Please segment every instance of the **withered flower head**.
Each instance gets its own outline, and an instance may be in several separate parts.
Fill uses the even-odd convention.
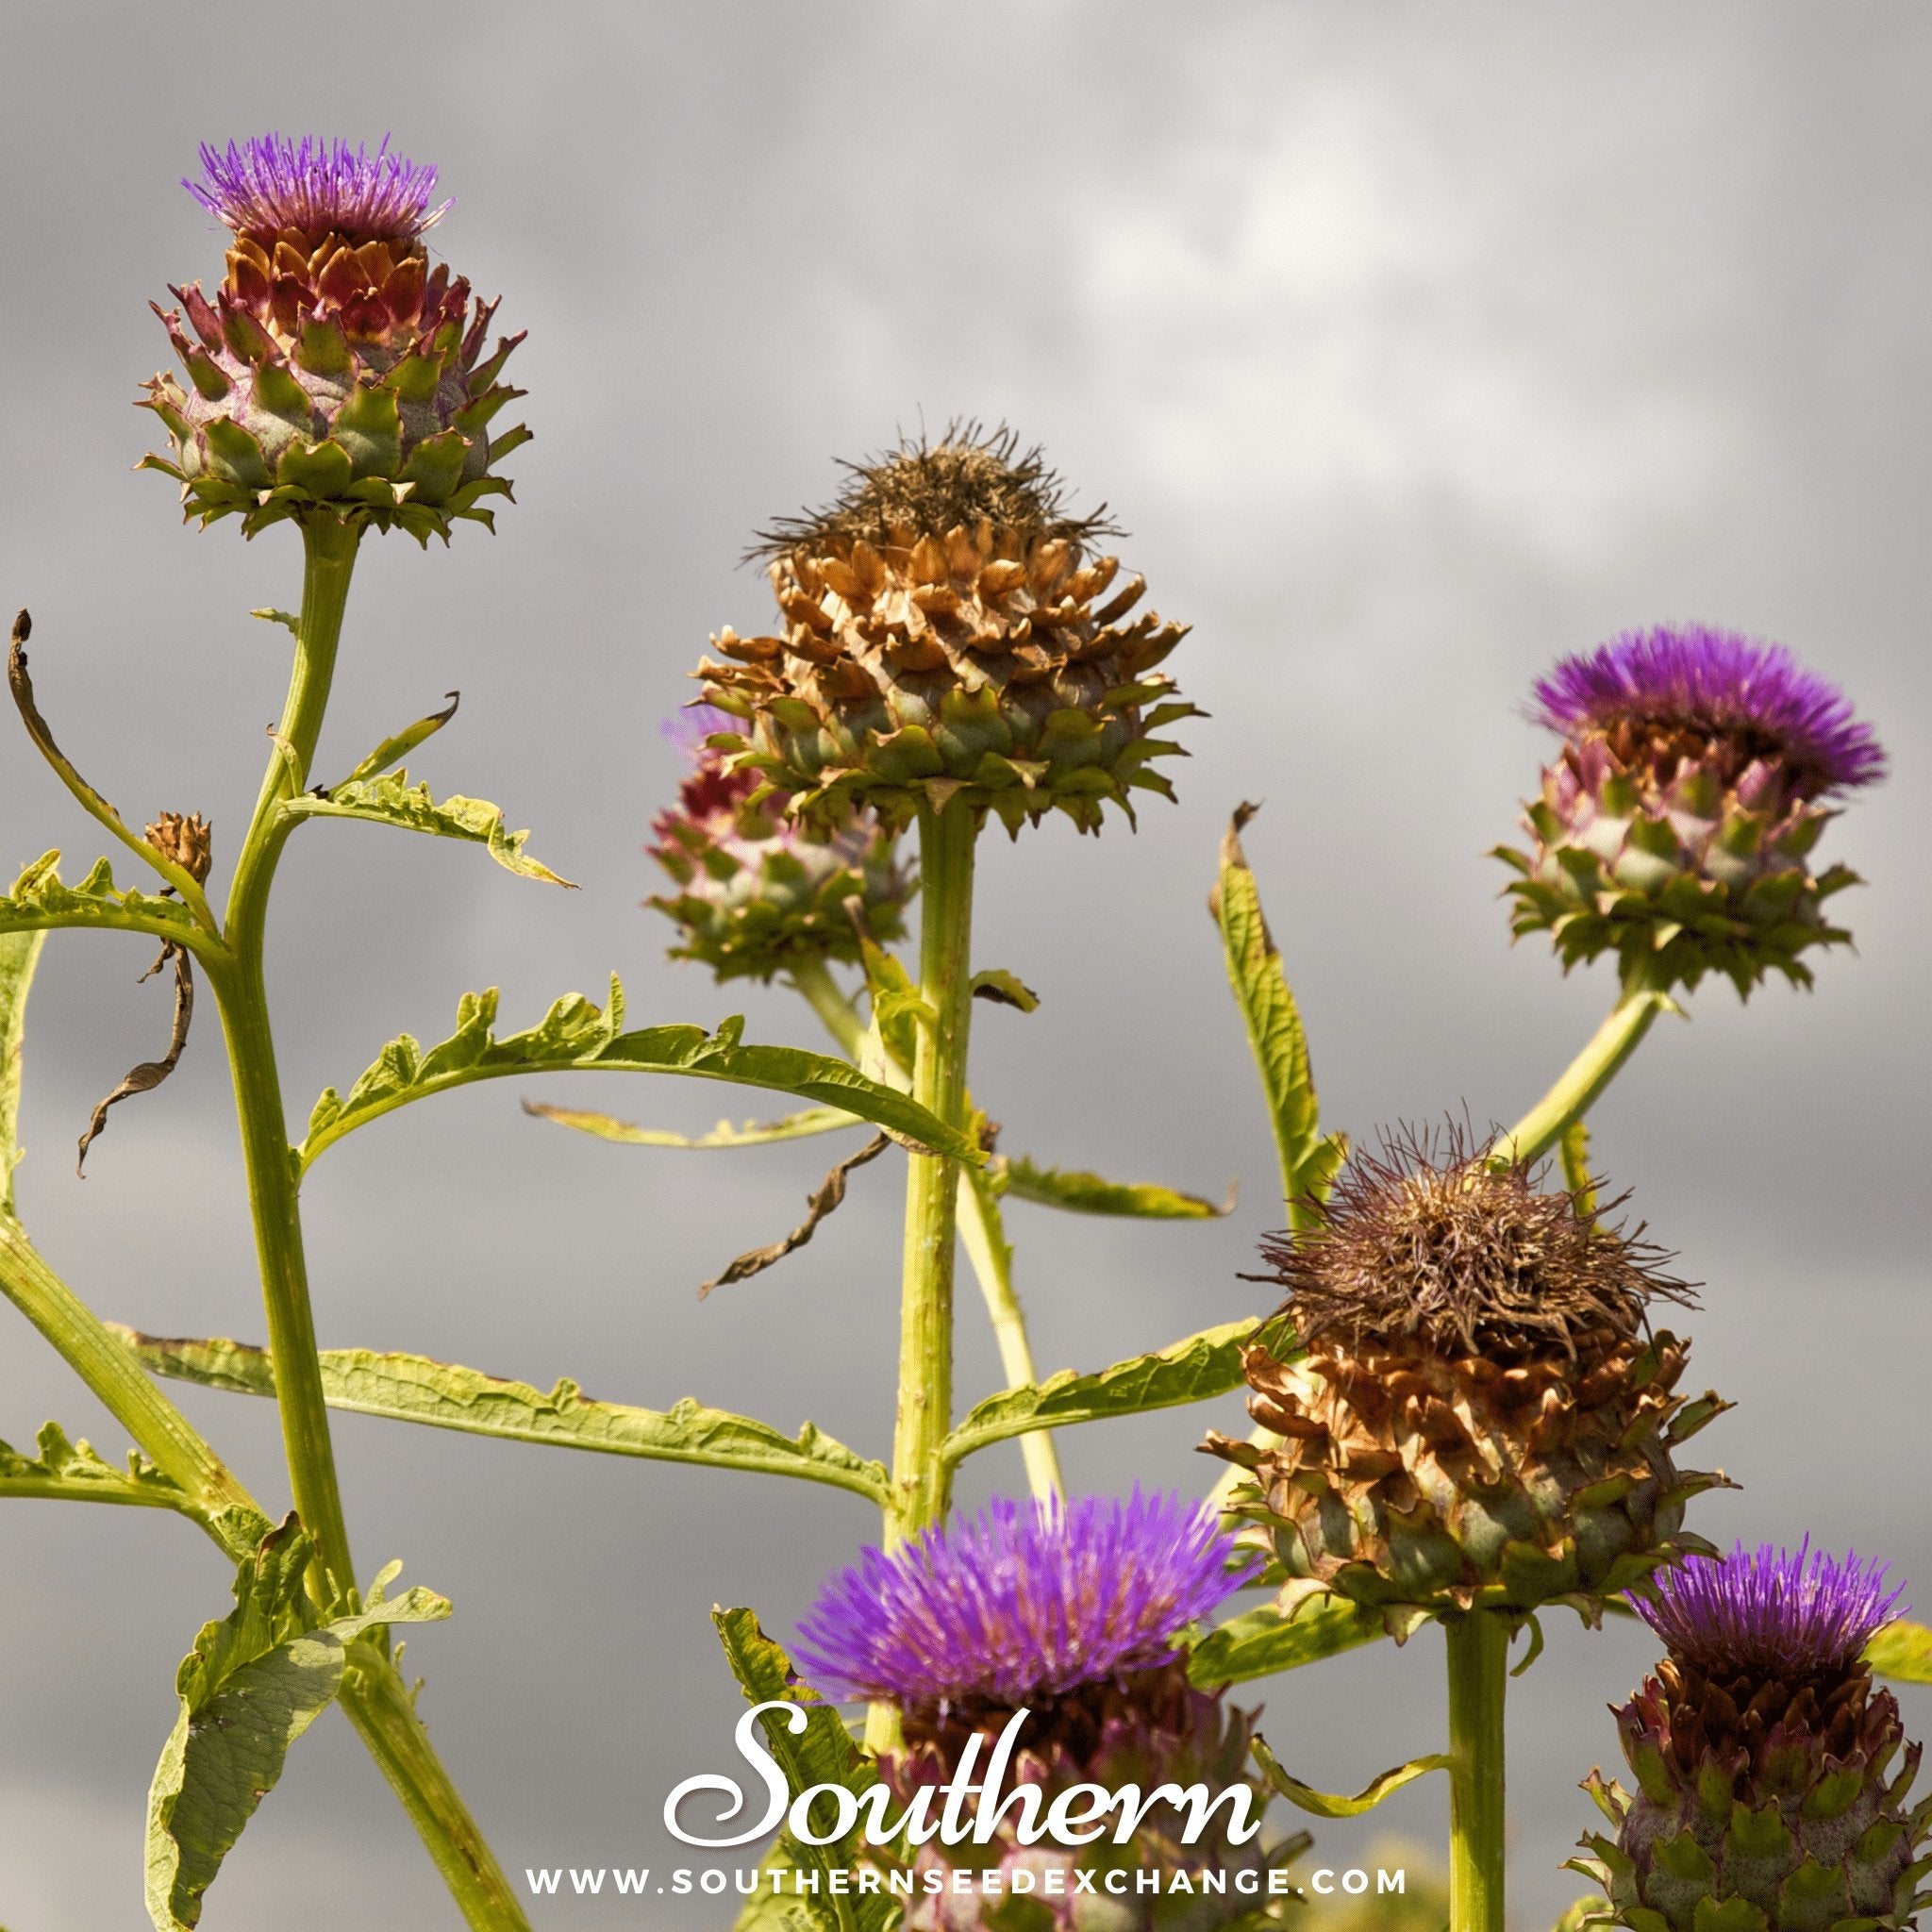
[[[164,810],[156,822],[144,827],[144,840],[158,853],[189,873],[198,885],[206,883],[211,865],[211,826],[199,813],[191,817]]]
[[[1688,1346],[1669,1332],[1646,1333],[1649,1303],[1690,1301],[1688,1286],[1661,1271],[1667,1255],[1561,1191],[1543,1192],[1524,1169],[1492,1164],[1491,1148],[1453,1130],[1438,1138],[1403,1134],[1353,1158],[1313,1226],[1267,1244],[1295,1332],[1286,1345],[1264,1335],[1243,1357],[1252,1416],[1281,1440],[1270,1448],[1211,1437],[1208,1447],[1252,1474],[1236,1502],[1288,1573],[1285,1605],[1327,1592],[1379,1609],[1399,1637],[1424,1617],[1481,1607],[1524,1610],[1560,1601],[1595,1622],[1605,1597],[1641,1582],[1658,1564],[1704,1544],[1680,1530],[1686,1501],[1725,1478],[1675,1468],[1672,1450],[1726,1406],[1712,1394],[1693,1403],[1674,1392]]]
[[[491,439],[488,425],[520,391],[496,379],[521,337],[500,338],[487,360],[482,353],[496,304],[471,301],[470,286],[441,262],[431,268],[422,236],[450,206],[429,207],[437,172],[388,151],[268,134],[224,149],[203,146],[203,180],[183,185],[233,232],[224,281],[210,303],[197,282],[171,289],[181,308],[157,309],[189,380],[158,374],[144,404],[167,425],[175,454],[144,460],[180,481],[184,513],[206,524],[238,513],[249,537],[276,521],[326,516],[446,540],[455,519],[494,524],[479,499],[510,491],[491,466],[529,436],[520,425]]]
[[[1102,510],[1076,516],[1039,450],[1023,448],[1012,431],[955,423],[935,444],[921,439],[848,468],[848,485],[829,506],[774,525],[752,553],[767,558],[784,632],[745,638],[727,626],[711,639],[724,659],[701,664],[707,698],[739,722],[738,766],[762,774],[799,820],[835,826],[865,804],[891,828],[961,796],[974,812],[995,812],[1009,830],[1060,809],[1084,831],[1097,830],[1108,802],[1129,813],[1136,788],[1174,795],[1150,761],[1180,751],[1155,734],[1195,708],[1173,699],[1173,682],[1154,670],[1186,632],[1151,612],[1129,616],[1145,588],[1139,576],[1114,588],[1119,560],[1094,551],[1115,530]]]
[[[1573,1356],[1578,1338],[1601,1330],[1635,1336],[1653,1297],[1694,1306],[1690,1287],[1660,1270],[1670,1256],[1641,1237],[1604,1225],[1604,1214],[1622,1203],[1585,1208],[1567,1191],[1541,1191],[1528,1168],[1495,1161],[1492,1141],[1476,1145],[1452,1126],[1436,1135],[1405,1130],[1383,1140],[1379,1153],[1357,1152],[1343,1170],[1312,1229],[1264,1239],[1262,1252],[1287,1293],[1286,1307],[1305,1345],[1333,1332],[1351,1343],[1412,1337],[1441,1353],[1485,1353],[1502,1358],[1556,1349]]]
[[[1624,1754],[1639,1786],[1634,1794],[1592,1773],[1586,1785],[1614,1828],[1582,1841],[1593,1857],[1572,1863],[1605,1889],[1613,1920],[1642,1931],[1712,1924],[1747,1932],[1824,1932],[1841,1924],[1901,1928],[1932,1896],[1918,1894],[1932,1802],[1907,1808],[1921,1746],[1907,1742],[1896,1699],[1875,1687],[1862,1647],[1896,1611],[1900,1591],[1886,1588],[1884,1567],[1810,1552],[1808,1538],[1794,1551],[1738,1548],[1718,1560],[1695,1557],[1660,1571],[1636,1606],[1670,1651],[1628,1704],[1614,1707]]]

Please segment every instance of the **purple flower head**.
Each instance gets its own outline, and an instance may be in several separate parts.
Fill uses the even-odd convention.
[[[373,155],[362,145],[304,137],[299,142],[274,132],[220,149],[201,144],[202,181],[182,181],[194,199],[233,231],[271,244],[286,229],[315,239],[335,232],[355,246],[370,242],[410,242],[440,220],[452,203],[430,207],[438,169],[391,153],[387,134]]]
[[[887,1555],[874,1547],[825,1587],[800,1628],[800,1663],[815,1681],[851,1697],[890,1698],[910,1705],[945,1704],[976,1697],[1017,1707],[1041,1692],[1050,1696],[1172,1659],[1181,1629],[1214,1610],[1245,1576],[1228,1566],[1235,1548],[1211,1505],[1184,1502],[1178,1495],[1143,1494],[1137,1486],[1128,1499],[1093,1496],[1048,1504],[995,1500],[976,1519],[933,1529]]]
[[[1809,1549],[1808,1535],[1793,1553],[1767,1544],[1748,1554],[1740,1541],[1725,1558],[1692,1557],[1655,1573],[1656,1599],[1634,1599],[1639,1614],[1662,1637],[1673,1654],[1703,1668],[1796,1674],[1848,1667],[1877,1630],[1899,1612],[1902,1586],[1885,1590],[1886,1564],[1861,1562],[1852,1551],[1841,1560]]]
[[[706,703],[695,703],[687,706],[659,724],[659,733],[663,739],[680,751],[695,765],[716,762],[717,755],[705,742],[709,735],[737,729],[740,721],[718,708]]]
[[[1812,796],[1861,787],[1883,776],[1887,758],[1872,727],[1856,717],[1850,702],[1837,686],[1802,666],[1786,647],[1708,626],[1692,625],[1624,633],[1591,653],[1566,658],[1534,686],[1534,719],[1565,736],[1629,724],[1686,730],[1707,737],[1737,739],[1751,757],[1777,756],[1784,761],[1802,795]]]

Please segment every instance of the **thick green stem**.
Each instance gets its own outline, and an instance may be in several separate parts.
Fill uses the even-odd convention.
[[[1011,1277],[1012,1250],[1006,1241],[997,1200],[983,1171],[960,1172],[958,1182],[958,1229],[979,1282],[1009,1388],[1037,1384],[1039,1377],[1023,1311]],[[1052,1432],[1035,1429],[1021,1436],[1020,1444],[1032,1495],[1042,1503],[1062,1494],[1063,1481]]]
[[[528,1923],[506,1876],[438,1757],[395,1665],[369,1644],[357,1644],[341,1695],[342,1707],[408,1815],[469,1926],[476,1932],[528,1932]]]
[[[225,930],[229,957],[209,974],[222,1013],[233,1079],[272,1355],[277,1365],[279,1410],[292,1495],[303,1523],[314,1537],[325,1578],[317,1594],[326,1604],[355,1585],[355,1574],[341,1500],[319,1364],[292,1162],[274,1046],[264,971],[265,909],[288,826],[277,807],[304,789],[327,701],[359,531],[330,517],[305,523],[305,582],[291,686],[258,802],[237,865]]]
[[[806,999],[847,1058],[858,1061],[866,1031],[850,999],[842,992],[824,960],[816,958],[797,960],[788,970],[788,976],[796,991]]]
[[[1451,1804],[1451,1888],[1450,1932],[1503,1932],[1505,1917],[1505,1707],[1509,1624],[1501,1612],[1477,1610],[1443,1619],[1448,1660]]]
[[[1674,1007],[1667,993],[1648,987],[1638,974],[1627,979],[1618,1002],[1588,1043],[1538,1104],[1504,1138],[1497,1149],[1522,1162],[1535,1161],[1558,1142],[1566,1129],[1587,1113],[1640,1044],[1659,1013]]]
[[[941,1156],[909,1156],[902,1275],[901,1340],[891,1491],[884,1522],[888,1546],[909,1539],[943,1520],[950,1474],[940,1454],[951,1423],[952,1348],[959,1168]],[[912,1095],[943,1122],[963,1125],[967,1112],[967,1060],[971,1010],[971,924],[976,819],[957,797],[940,812],[924,807],[920,813],[922,893],[920,991],[930,1012],[919,1027]],[[869,1712],[865,1743],[875,1752],[896,1747],[900,1738],[899,1712],[891,1703],[875,1703]]]

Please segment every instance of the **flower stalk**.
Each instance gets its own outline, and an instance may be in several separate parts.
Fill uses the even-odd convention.
[[[1449,1692],[1451,1846],[1451,1932],[1503,1932],[1505,1918],[1505,1708],[1509,1623],[1504,1613],[1477,1610],[1443,1619],[1447,1649]]]
[[[291,824],[278,810],[283,801],[305,789],[329,691],[360,529],[344,520],[320,513],[304,522],[305,579],[291,681],[260,794],[237,866],[225,924],[226,956],[212,974],[230,1059],[291,1493],[302,1521],[317,1541],[317,1600],[328,1607],[356,1582],[322,1382],[288,1130],[276,1065],[264,972],[266,908],[273,878]]]
[[[958,1212],[958,1164],[939,1155],[916,1154],[909,1158],[903,1260],[901,1347],[887,1540],[890,1546],[908,1539],[943,1520],[949,1483],[940,1452],[951,1422],[953,1291]],[[976,818],[968,801],[956,797],[941,810],[923,805],[919,816],[923,880],[920,993],[927,1011],[919,1029],[912,1096],[943,1123],[963,1125],[966,1116],[967,1058],[971,1012],[970,950]]]
[[[1557,1143],[1570,1126],[1585,1117],[1644,1039],[1657,1015],[1675,1008],[1667,991],[1654,987],[1641,970],[1625,975],[1618,1000],[1596,1032],[1539,1102],[1517,1124],[1497,1146],[1497,1158],[1505,1164],[1535,1162]]]

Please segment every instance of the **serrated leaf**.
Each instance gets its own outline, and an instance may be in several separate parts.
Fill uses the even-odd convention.
[[[1251,1320],[1232,1323],[1194,1335],[1155,1353],[1128,1358],[1087,1376],[1064,1370],[1038,1385],[1002,1391],[977,1404],[945,1440],[941,1456],[949,1468],[991,1443],[1032,1430],[1136,1414],[1212,1398],[1241,1386],[1241,1351],[1264,1324]]]
[[[726,1020],[713,1034],[692,1025],[668,1025],[625,1033],[623,988],[613,975],[608,1004],[602,1009],[579,994],[565,995],[530,1029],[499,1039],[492,1031],[498,999],[495,989],[462,996],[455,1034],[425,1052],[407,1034],[391,1043],[343,1097],[331,1088],[319,1099],[296,1158],[303,1170],[343,1135],[404,1105],[472,1081],[539,1072],[573,1070],[667,1074],[768,1089],[841,1109],[874,1124],[903,1143],[977,1166],[987,1158],[971,1134],[942,1123],[906,1094],[869,1079],[844,1060],[799,1049],[741,1044],[742,1019]]]
[[[1932,1684],[1932,1627],[1902,1619],[1886,1624],[1869,1641],[1862,1655],[1874,1674],[1900,1682]]]
[[[98,1456],[87,1441],[72,1441],[56,1423],[49,1422],[38,1432],[38,1457],[27,1457],[0,1441],[0,1496],[35,1497],[67,1501],[88,1501],[171,1508],[192,1516],[197,1514],[192,1499],[137,1451],[131,1451],[126,1469],[118,1469]]]
[[[61,881],[57,869],[60,854],[56,848],[25,868],[7,895],[0,898],[0,935],[56,927],[92,927],[135,931],[160,937],[201,951],[208,941],[191,914],[178,901],[115,886],[111,866],[105,858],[96,861],[83,879],[72,887]]]
[[[614,1143],[693,1150],[734,1148],[771,1144],[863,1125],[862,1119],[841,1108],[816,1108],[767,1123],[748,1122],[739,1126],[722,1119],[708,1133],[691,1136],[642,1127],[604,1113],[525,1101],[523,1112]]]
[[[508,832],[501,808],[491,804],[456,794],[437,803],[426,783],[410,784],[406,770],[370,777],[351,778],[328,792],[306,792],[287,800],[279,809],[289,817],[334,817],[392,825],[406,830],[482,843],[498,863],[514,874],[575,890],[574,884],[524,854],[527,831]],[[379,758],[386,747],[372,756]],[[412,728],[428,735],[421,725]]]
[[[26,1004],[44,936],[44,930],[0,932],[0,1215],[13,1213],[12,1174],[24,1153],[18,1142],[18,1116]]]
[[[807,1714],[803,1732],[791,1732],[781,1714],[770,1711],[759,1718],[771,1755],[783,1773],[792,1799],[820,1783],[841,1786],[860,1795],[881,1782],[874,1761],[861,1753],[836,1709],[794,1674],[785,1651],[765,1634],[752,1609],[720,1607],[711,1613],[728,1663],[750,1705],[788,1699]],[[820,1891],[787,1895],[786,1905],[806,1907],[805,1922],[831,1932],[881,1932],[900,1917],[895,1904],[881,1894],[836,1895],[824,1890],[833,1871],[851,1871],[864,1853],[859,1832],[824,1845],[806,1844],[786,1829],[778,1843],[790,1863],[820,1874]]]
[[[1113,1183],[1086,1171],[1041,1168],[1024,1155],[992,1160],[989,1165],[993,1185],[1002,1194],[1070,1211],[1103,1215],[1162,1219],[1201,1219],[1221,1217],[1230,1212],[1236,1203],[1233,1188],[1222,1205],[1153,1183]]]
[[[1239,836],[1258,808],[1244,804],[1237,809],[1223,842],[1219,878],[1208,904],[1223,935],[1227,970],[1264,1088],[1277,1152],[1281,1182],[1291,1227],[1300,1228],[1314,1219],[1308,1204],[1323,1197],[1342,1152],[1341,1143],[1320,1133],[1318,1103],[1306,1035]]]
[[[1273,1788],[1291,1804],[1314,1815],[1332,1820],[1358,1817],[1402,1788],[1432,1771],[1448,1769],[1453,1761],[1449,1754],[1430,1754],[1382,1774],[1359,1793],[1350,1797],[1320,1792],[1284,1771],[1259,1733],[1253,1736],[1250,1748],[1256,1762]]]
[[[260,1801],[277,1783],[290,1746],[334,1699],[341,1686],[349,1643],[377,1624],[427,1622],[449,1615],[449,1604],[427,1591],[412,1590],[391,1603],[375,1596],[367,1610],[316,1624],[302,1581],[311,1555],[311,1541],[291,1516],[237,1568],[235,1610],[225,1620],[206,1624],[176,1675],[180,1712],[158,1766],[149,1797],[146,1854],[146,1903],[157,1932],[191,1932],[200,1920],[205,1893]]]
[[[1271,1604],[1243,1614],[1216,1628],[1192,1647],[1188,1665],[1189,1679],[1200,1689],[1209,1690],[1276,1674],[1384,1638],[1388,1630],[1380,1614],[1339,1599],[1308,1604],[1291,1617]]]
[[[324,1350],[319,1357],[325,1400],[337,1409],[531,1443],[802,1478],[847,1490],[881,1505],[888,1495],[887,1471],[807,1423],[793,1438],[764,1423],[684,1400],[666,1411],[594,1400],[566,1378],[550,1391],[417,1356],[364,1350]],[[180,1340],[156,1338],[108,1324],[118,1337],[153,1374],[240,1393],[274,1396],[274,1368],[268,1351],[225,1339]]]

